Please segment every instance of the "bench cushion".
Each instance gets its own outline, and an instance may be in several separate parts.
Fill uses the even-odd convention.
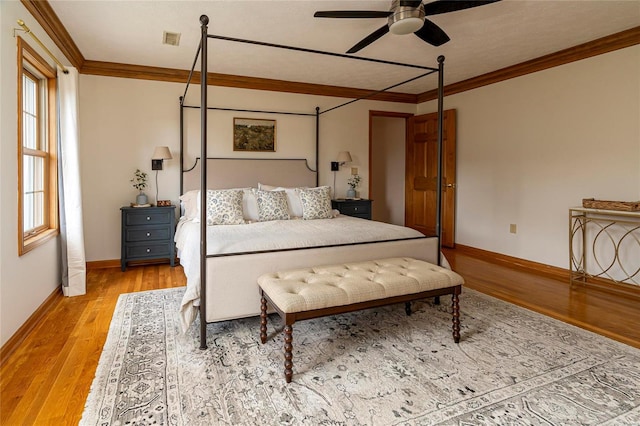
[[[410,258],[390,258],[363,262],[306,268],[265,274],[259,277],[258,284],[276,306],[284,313],[301,312],[380,299],[461,285],[464,281],[460,275],[452,271],[427,262]]]

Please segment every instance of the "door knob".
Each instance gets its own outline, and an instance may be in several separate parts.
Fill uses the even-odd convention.
[[[456,184],[455,183],[452,183],[444,185],[447,187],[456,188]]]

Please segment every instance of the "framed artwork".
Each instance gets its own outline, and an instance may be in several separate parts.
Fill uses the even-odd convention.
[[[234,125],[234,134],[233,147],[234,151],[248,151],[271,152],[275,152],[276,130],[276,120],[241,118],[234,118],[233,127]]]

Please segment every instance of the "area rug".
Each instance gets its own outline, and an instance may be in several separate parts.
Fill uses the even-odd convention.
[[[438,306],[429,301],[415,303],[413,316],[408,317],[401,305],[300,322],[294,325],[294,381],[286,385],[283,373],[282,327],[277,315],[269,318],[269,339],[263,346],[259,340],[259,317],[217,323],[208,325],[208,350],[199,349],[197,323],[185,334],[180,333],[178,310],[184,288],[125,294],[120,296],[80,424],[87,425],[441,425],[640,425],[640,351],[586,331],[467,289],[461,297],[461,343],[452,343],[449,299]]]

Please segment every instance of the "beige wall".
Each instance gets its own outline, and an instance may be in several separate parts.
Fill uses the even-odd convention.
[[[445,109],[455,108],[458,112],[457,171],[458,175],[456,243],[462,244],[568,269],[568,207],[581,205],[582,198],[635,201],[640,199],[640,46],[635,46],[445,98]],[[418,106],[419,114],[435,111],[435,104],[431,102]],[[509,224],[517,224],[517,234],[509,233]]]
[[[22,256],[18,256],[17,165],[17,65],[16,61],[17,53],[16,39],[11,36],[13,28],[17,28],[16,19],[22,19],[59,58],[63,57],[44,32],[19,1],[0,1],[0,27],[2,35],[0,39],[0,73],[1,77],[0,96],[0,200],[2,207],[0,211],[0,345],[4,345],[13,334],[60,284],[59,249],[58,239],[53,239],[41,246]],[[17,32],[21,37],[45,58],[48,58],[39,46],[24,32]],[[55,323],[47,326],[56,327]]]
[[[180,84],[82,75],[80,79],[80,131],[82,167],[83,201],[87,261],[120,259],[120,207],[134,201],[137,191],[131,187],[129,182],[136,168],[152,173],[150,159],[155,146],[168,145],[176,158],[165,162],[163,171],[158,173],[159,198],[172,200],[177,205],[179,194],[179,116],[178,97],[184,93],[184,85]],[[307,158],[313,167],[315,163],[315,117],[305,117],[238,112],[210,111],[208,117],[210,122],[208,151],[210,156],[234,157]],[[320,116],[320,185],[333,185],[333,174],[330,170],[330,164],[342,150],[350,151],[354,161],[351,166],[358,167],[363,178],[361,188],[368,188],[368,110],[411,112],[416,105],[368,101],[362,101]],[[209,102],[211,106],[247,109],[315,113],[316,106],[326,109],[345,101],[337,98],[218,87],[209,87]],[[232,117],[258,117],[275,119],[277,123],[276,153],[239,153],[232,150]],[[186,136],[188,146],[186,164],[191,164],[199,154],[199,110],[185,110]],[[344,167],[337,173],[336,190],[338,194],[346,193],[350,167]],[[185,104],[191,105],[197,104],[199,86],[192,85]],[[150,187],[146,194],[155,199],[155,174],[151,174]]]

